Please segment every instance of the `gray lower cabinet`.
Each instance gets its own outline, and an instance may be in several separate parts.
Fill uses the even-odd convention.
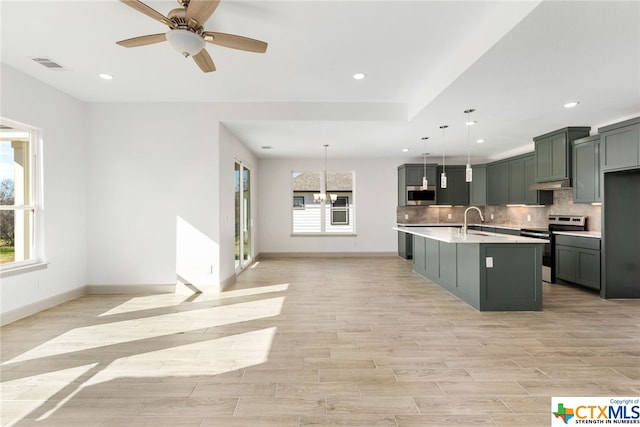
[[[412,259],[413,243],[412,235],[408,233],[398,232],[398,255],[405,259]]]
[[[573,199],[574,203],[592,203],[601,201],[600,188],[600,161],[599,157],[600,143],[600,135],[595,135],[586,138],[582,138],[574,141],[573,148]]]
[[[595,238],[571,236],[557,235],[555,238],[555,256],[556,278],[568,282],[574,283],[580,285],[596,290],[600,290],[600,269],[601,265],[600,248],[600,239]]]
[[[602,171],[616,170],[640,166],[640,117],[604,127],[598,129],[601,138],[600,149],[600,163]]]
[[[426,265],[427,260],[426,249],[426,245],[427,239],[412,236],[413,248],[413,269],[421,275],[425,275],[427,270]]]

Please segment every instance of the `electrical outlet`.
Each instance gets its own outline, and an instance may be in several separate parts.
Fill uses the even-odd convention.
[[[452,219],[452,215],[450,212],[447,216],[448,219]]]
[[[494,218],[494,214],[491,214],[490,217],[491,220],[495,219]]]
[[[530,222],[531,222],[531,215],[527,215],[527,221]]]
[[[409,215],[407,214],[405,214],[404,217],[405,220],[408,220],[409,219]]]
[[[486,257],[486,268],[493,268],[493,257]]]

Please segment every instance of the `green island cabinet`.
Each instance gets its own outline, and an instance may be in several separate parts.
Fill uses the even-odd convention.
[[[640,117],[635,118],[608,126],[602,127],[597,130],[600,135],[600,164],[602,171],[618,170],[640,166]]]
[[[469,183],[466,182],[466,166],[454,165],[444,167],[447,178],[447,188],[440,188],[440,175],[442,172],[442,166],[437,166],[437,186],[436,201],[438,205],[469,205],[470,196],[469,195]]]
[[[535,183],[535,158],[533,153],[529,153],[489,164],[487,167],[486,179],[487,187],[486,194],[487,204],[492,205],[520,204],[535,205],[545,205],[553,203],[553,194],[551,191],[535,190],[529,190],[529,187]]]
[[[425,168],[424,164],[404,164],[399,166],[398,167],[398,206],[406,206],[407,201],[406,198],[406,186],[420,186],[422,185]],[[436,186],[436,164],[427,164],[426,166],[427,178],[429,185]]]
[[[517,244],[509,243],[505,244],[495,243],[484,244],[474,243],[449,243],[415,235],[413,239],[413,267],[414,271],[435,283],[480,311],[542,311],[542,280],[541,276],[542,254],[542,245],[529,243]],[[495,260],[492,267],[487,267],[485,260],[489,257]]]
[[[600,252],[601,240],[597,238],[562,235],[555,236],[555,247],[556,279],[560,279],[564,281],[574,283],[595,290],[600,290],[601,279],[600,274],[601,261]]]
[[[574,203],[592,203],[601,201],[601,196],[600,191],[601,187],[600,182],[600,135],[595,135],[584,138],[578,139],[574,141],[572,150],[573,172],[573,199]]]
[[[534,138],[535,152],[535,176],[536,182],[544,182],[571,179],[571,148],[573,140],[589,136],[590,127],[567,127]]]

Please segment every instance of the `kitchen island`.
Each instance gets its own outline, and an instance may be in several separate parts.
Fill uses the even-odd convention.
[[[397,226],[395,230],[413,235],[413,269],[424,277],[437,284],[480,311],[542,311],[542,250],[546,240],[510,235],[500,235],[469,230],[466,235],[461,234],[459,228],[451,227],[409,227]]]

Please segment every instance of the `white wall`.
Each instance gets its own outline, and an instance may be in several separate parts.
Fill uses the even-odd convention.
[[[49,263],[46,269],[3,277],[0,289],[0,310],[3,314],[51,298],[82,288],[86,284],[87,270],[87,214],[86,207],[87,193],[86,172],[87,128],[86,123],[87,113],[85,104],[19,72],[2,64],[1,69],[1,83],[2,91],[0,116],[42,129],[43,143],[45,255]]]
[[[356,236],[291,236],[291,171],[319,171],[325,168],[323,161],[315,159],[281,160],[269,160],[261,159],[258,185],[260,215],[258,219],[258,233],[259,249],[260,253],[337,252],[397,252],[397,233],[391,229],[396,223],[397,187],[397,167],[404,162],[398,159],[334,159],[329,162],[328,171],[355,171],[356,181]]]
[[[88,283],[92,285],[142,285],[175,284],[180,276],[187,282],[199,286],[217,286],[220,278],[218,262],[219,240],[219,208],[218,121],[211,118],[201,104],[154,103],[150,104],[98,104],[90,106],[91,145],[89,149],[89,164],[88,177],[90,191],[88,199],[89,239],[89,268]]]

